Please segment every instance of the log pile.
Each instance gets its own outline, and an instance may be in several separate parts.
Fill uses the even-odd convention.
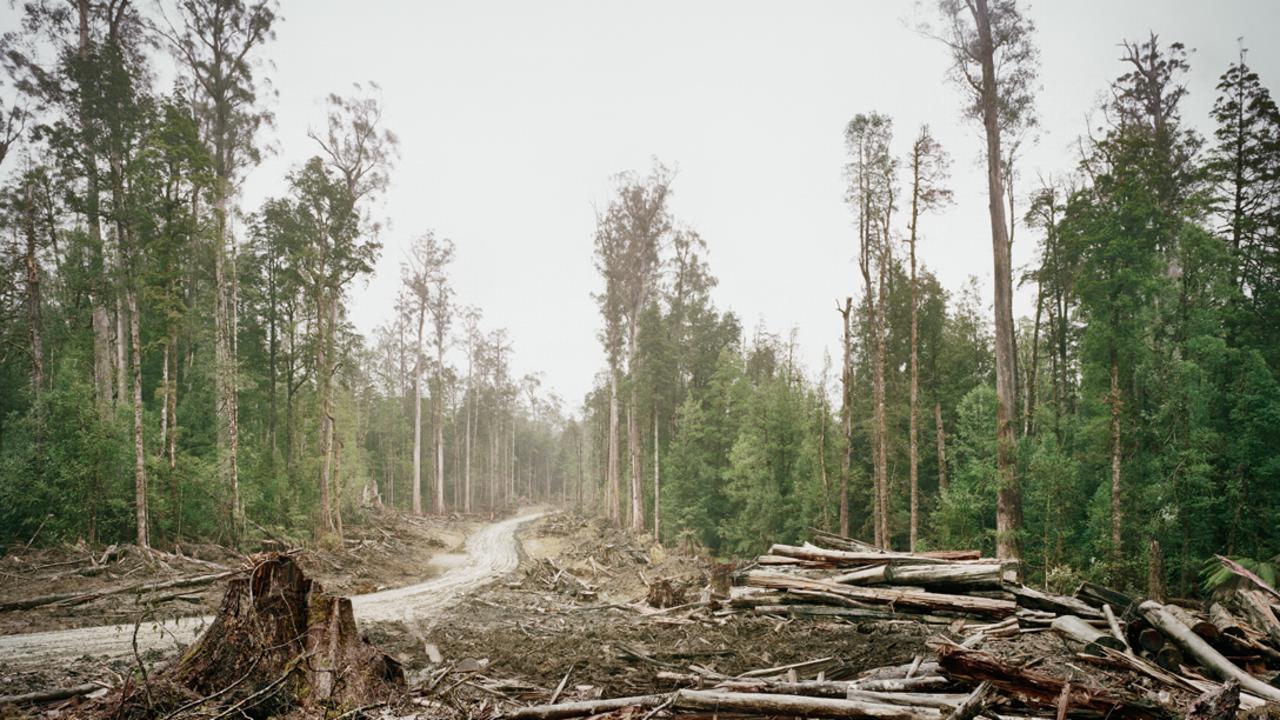
[[[919,657],[910,665],[873,669],[855,678],[825,678],[822,664],[776,668],[729,677],[693,666],[692,672],[657,671],[655,679],[677,686],[669,693],[534,705],[508,711],[507,718],[550,720],[634,709],[644,716],[715,715],[931,719],[987,717],[1232,718],[1240,711],[1263,707],[1280,713],[1280,691],[1275,670],[1280,668],[1280,593],[1255,576],[1223,559],[1243,580],[1231,595],[1206,604],[1168,604],[1135,598],[1099,585],[1084,582],[1072,596],[1054,594],[1018,583],[1013,567],[971,551],[920,553],[886,552],[849,538],[816,531],[804,545],[776,544],[736,574],[726,603],[715,598],[685,616],[731,622],[734,616],[749,614],[789,622],[808,619],[825,623],[875,621],[925,623],[935,627],[934,659]],[[1062,656],[1055,662],[1043,662],[1047,655]]]

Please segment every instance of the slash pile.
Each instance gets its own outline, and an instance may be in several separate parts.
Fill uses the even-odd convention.
[[[1280,710],[1280,690],[1272,684],[1280,664],[1280,592],[1231,560],[1219,559],[1241,580],[1231,594],[1205,606],[1141,600],[1096,584],[1083,583],[1072,596],[1051,594],[1018,583],[1013,567],[971,551],[920,553],[886,552],[849,538],[816,531],[803,546],[778,544],[737,573],[728,597],[714,595],[688,613],[730,621],[743,613],[789,622],[904,622],[934,626],[933,659],[921,657],[906,665],[869,670],[856,677],[829,678],[824,671],[839,662],[835,657],[727,676],[694,666],[691,673],[660,671],[654,680],[676,685],[672,692],[620,698],[590,699],[524,707],[507,712],[509,718],[552,720],[642,708],[643,718],[689,714],[924,719],[991,717],[1235,718],[1241,710],[1267,717]]]

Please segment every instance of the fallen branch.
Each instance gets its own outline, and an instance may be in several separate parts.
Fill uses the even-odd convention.
[[[60,688],[30,692],[28,693],[0,696],[0,707],[7,704],[20,705],[32,705],[58,701],[89,694],[97,690],[102,689],[101,685],[91,683],[65,688]]]

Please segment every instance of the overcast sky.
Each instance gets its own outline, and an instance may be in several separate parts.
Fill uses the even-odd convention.
[[[840,335],[834,299],[857,292],[852,215],[843,201],[844,125],[857,113],[874,110],[893,116],[902,152],[921,123],[929,123],[954,158],[955,207],[923,221],[922,258],[952,291],[976,275],[989,296],[991,251],[978,129],[960,118],[958,93],[946,83],[944,49],[916,33],[918,7],[910,2],[584,1],[473,0],[405,2],[285,0],[277,40],[269,46],[278,153],[253,172],[244,188],[246,208],[281,190],[284,173],[314,152],[305,130],[322,125],[325,93],[347,91],[352,82],[375,80],[382,88],[387,126],[401,137],[401,156],[380,214],[390,219],[376,276],[352,293],[354,322],[367,333],[389,317],[407,239],[430,228],[458,244],[454,280],[459,300],[483,307],[486,326],[510,329],[517,372],[544,372],[545,382],[576,408],[604,360],[597,338],[599,315],[590,294],[601,286],[591,261],[594,208],[607,202],[610,175],[629,169],[645,170],[654,157],[678,169],[672,210],[680,221],[700,231],[709,246],[718,306],[735,310],[749,330],[761,322],[778,333],[796,327],[806,363],[815,372]],[[1041,54],[1040,137],[1021,165],[1024,192],[1042,175],[1071,169],[1074,143],[1109,81],[1121,71],[1118,43],[1154,32],[1194,49],[1184,117],[1204,127],[1217,79],[1245,40],[1250,63],[1272,89],[1280,76],[1280,1],[1071,1],[1030,4]],[[1016,267],[1033,259],[1034,237],[1019,231],[1014,256]],[[1030,299],[1022,297],[1017,313],[1028,314]]]

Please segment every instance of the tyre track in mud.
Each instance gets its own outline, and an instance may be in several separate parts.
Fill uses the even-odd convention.
[[[541,517],[543,513],[532,513],[490,524],[470,535],[465,542],[466,560],[433,578],[413,585],[351,597],[357,622],[388,621],[413,621],[431,616],[460,599],[462,595],[515,570],[519,563],[519,552],[516,534],[521,525]],[[134,653],[135,625],[123,624],[15,635],[0,636],[0,663],[12,667],[67,663],[86,656],[124,657]],[[193,641],[212,620],[212,615],[140,624],[136,629],[137,652],[144,653],[152,650],[173,651]]]

